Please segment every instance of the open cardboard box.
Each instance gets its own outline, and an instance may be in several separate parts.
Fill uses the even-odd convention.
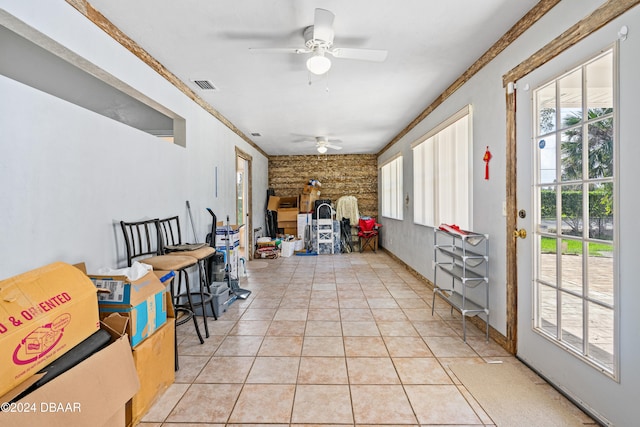
[[[45,426],[50,427],[123,426],[125,422],[125,408],[127,403],[140,387],[128,336],[112,333],[113,341],[109,345],[72,368],[16,402],[4,405],[0,414],[0,425],[5,426],[20,427]],[[10,391],[12,396],[18,395],[28,384],[21,384],[19,389]],[[0,402],[6,402],[12,399],[6,395],[0,398]]]
[[[128,328],[125,332],[129,335],[132,347],[136,346],[149,337],[167,321],[166,287],[153,272],[149,272],[143,277],[134,281],[129,280],[126,276],[110,276],[88,275],[97,288],[109,289],[111,292],[107,294],[101,293],[98,298],[100,318],[104,319],[113,313],[119,313],[129,318]]]
[[[99,329],[98,307],[95,287],[87,277],[70,264],[56,262],[5,280],[0,281],[0,396],[27,380],[41,369],[60,357]]]

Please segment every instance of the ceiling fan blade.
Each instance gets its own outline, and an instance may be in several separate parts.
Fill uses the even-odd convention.
[[[321,40],[326,42],[330,44],[333,43],[334,35],[333,23],[335,16],[333,13],[325,9],[317,8],[315,10],[313,38],[317,40]]]
[[[330,144],[325,144],[326,147],[329,148],[337,150],[341,150],[343,147]]]
[[[388,52],[385,50],[363,49],[353,48],[336,48],[328,51],[327,52],[338,58],[362,60],[378,62],[382,62],[386,59]]]
[[[249,48],[249,51],[253,53],[285,53],[302,54],[311,52],[310,50],[301,48]]]

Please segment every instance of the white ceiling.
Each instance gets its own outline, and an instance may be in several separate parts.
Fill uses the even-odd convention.
[[[311,154],[316,152],[313,142],[295,142],[320,136],[341,140],[342,151],[329,150],[329,154],[376,153],[388,143],[538,2],[534,0],[214,0],[90,0],[91,4],[117,27],[137,43],[248,136],[269,155]],[[332,68],[326,76],[314,76],[305,69],[306,55],[282,53],[253,53],[248,48],[304,47],[303,28],[313,24],[315,7],[327,9],[334,13],[335,46],[388,50],[388,58],[382,63],[332,58]],[[191,80],[211,80],[217,91],[202,91]]]

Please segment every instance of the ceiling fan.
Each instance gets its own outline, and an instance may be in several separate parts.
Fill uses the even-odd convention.
[[[351,59],[368,61],[381,62],[385,60],[388,52],[384,50],[333,47],[334,37],[333,21],[336,15],[325,9],[315,8],[314,24],[305,28],[303,32],[305,43],[305,48],[249,48],[252,52],[277,53],[312,54],[306,61],[307,68],[312,74],[321,75],[329,71],[331,67],[331,61],[327,56],[327,54],[337,58]]]
[[[341,150],[343,147],[335,144],[343,142],[338,139],[330,139],[324,136],[316,136],[313,140],[309,139],[305,139],[294,141],[297,142],[315,142],[316,148],[319,153],[322,154],[327,153],[328,149]]]

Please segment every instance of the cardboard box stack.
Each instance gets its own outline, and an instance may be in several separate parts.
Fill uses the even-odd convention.
[[[320,193],[320,183],[314,180],[310,180],[309,184],[305,185],[303,192],[300,196],[300,213],[308,213],[314,211],[314,202],[319,199]]]
[[[170,295],[165,284],[160,281],[160,277],[166,276],[166,272],[150,271],[139,279],[131,280],[125,276],[109,276],[93,275],[89,276],[96,287],[111,290],[109,294],[101,294],[99,300],[100,318],[116,334],[129,336],[135,369],[140,383],[139,389],[127,403],[125,413],[126,426],[136,425],[159,397],[175,381],[175,316]]]
[[[216,250],[223,253],[225,265],[228,263],[230,266],[231,277],[238,277],[239,252],[238,248],[240,243],[240,229],[244,226],[235,224],[225,225],[223,222],[219,221],[216,226],[216,241],[215,246]],[[227,251],[227,243],[229,247],[228,254]],[[228,233],[228,244],[227,241],[227,231]]]
[[[9,388],[12,389],[0,398],[0,402],[9,402],[0,414],[0,425],[23,426],[49,425],[54,426],[122,426],[125,422],[125,405],[140,387],[128,338],[119,334],[111,335],[111,342],[94,348],[94,352],[76,351],[78,344],[96,335],[101,325],[98,319],[98,302],[94,285],[80,269],[65,263],[54,263],[0,282],[0,355],[3,359],[0,364],[0,395]],[[59,360],[68,359],[78,359],[77,364],[61,369],[50,367]],[[54,379],[46,382],[43,377],[54,370],[59,371]]]
[[[277,211],[277,225],[279,229],[283,229],[283,233],[286,234],[297,235],[297,217],[299,210],[299,197],[286,197],[270,196],[267,209],[273,211]]]

